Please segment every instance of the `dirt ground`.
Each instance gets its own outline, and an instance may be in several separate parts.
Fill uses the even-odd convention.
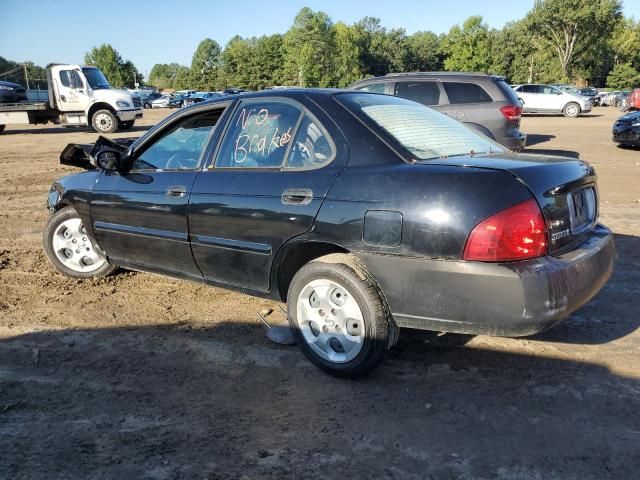
[[[141,273],[124,273],[99,281],[72,281],[53,271],[41,248],[41,232],[46,221],[45,197],[52,181],[76,169],[59,165],[57,156],[68,142],[92,143],[98,136],[93,131],[50,127],[9,127],[0,137],[0,478],[157,479],[295,478],[510,479],[640,479],[640,150],[619,149],[610,140],[611,125],[620,112],[612,108],[596,108],[592,114],[575,120],[558,117],[526,117],[522,129],[529,134],[529,151],[569,155],[593,162],[600,176],[601,220],[615,231],[618,260],[613,278],[596,298],[552,331],[530,338],[508,339],[404,331],[390,359],[372,375],[359,381],[341,381],[321,373],[307,362],[297,348],[270,344],[255,314],[271,302],[194,284]],[[169,112],[149,111],[129,135],[137,136]]]

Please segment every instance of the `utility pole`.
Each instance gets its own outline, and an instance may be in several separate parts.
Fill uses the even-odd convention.
[[[533,81],[533,69],[534,57],[535,56],[531,55],[529,70],[528,82],[527,83],[531,84]]]
[[[27,86],[27,90],[29,90],[30,89],[29,84],[28,74],[27,65],[26,63],[23,63],[25,77],[25,81]]]

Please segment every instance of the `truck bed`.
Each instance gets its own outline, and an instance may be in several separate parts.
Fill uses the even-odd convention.
[[[47,102],[29,102],[7,103],[0,103],[0,111],[4,112],[17,111],[36,111],[47,110],[50,108]]]

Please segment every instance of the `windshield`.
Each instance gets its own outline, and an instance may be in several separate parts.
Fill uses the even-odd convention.
[[[96,90],[101,89],[110,89],[111,87],[108,81],[104,75],[99,69],[91,67],[83,67],[82,70],[87,79],[88,82],[92,89]]]
[[[457,121],[432,109],[411,101],[391,96],[362,93],[338,94],[338,100],[358,117],[371,126],[385,137],[389,137],[411,153],[418,160],[428,160],[453,156],[472,154],[505,152],[504,148],[488,138],[473,131]]]

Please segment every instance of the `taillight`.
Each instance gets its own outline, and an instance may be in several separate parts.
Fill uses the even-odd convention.
[[[483,221],[474,228],[468,238],[464,249],[463,258],[467,260],[495,262],[523,260],[546,255],[548,250],[546,225],[541,211],[537,203],[533,198],[499,212]]]
[[[500,112],[502,113],[506,120],[511,121],[516,121],[521,118],[522,110],[522,106],[511,105],[507,105],[500,108]]]

